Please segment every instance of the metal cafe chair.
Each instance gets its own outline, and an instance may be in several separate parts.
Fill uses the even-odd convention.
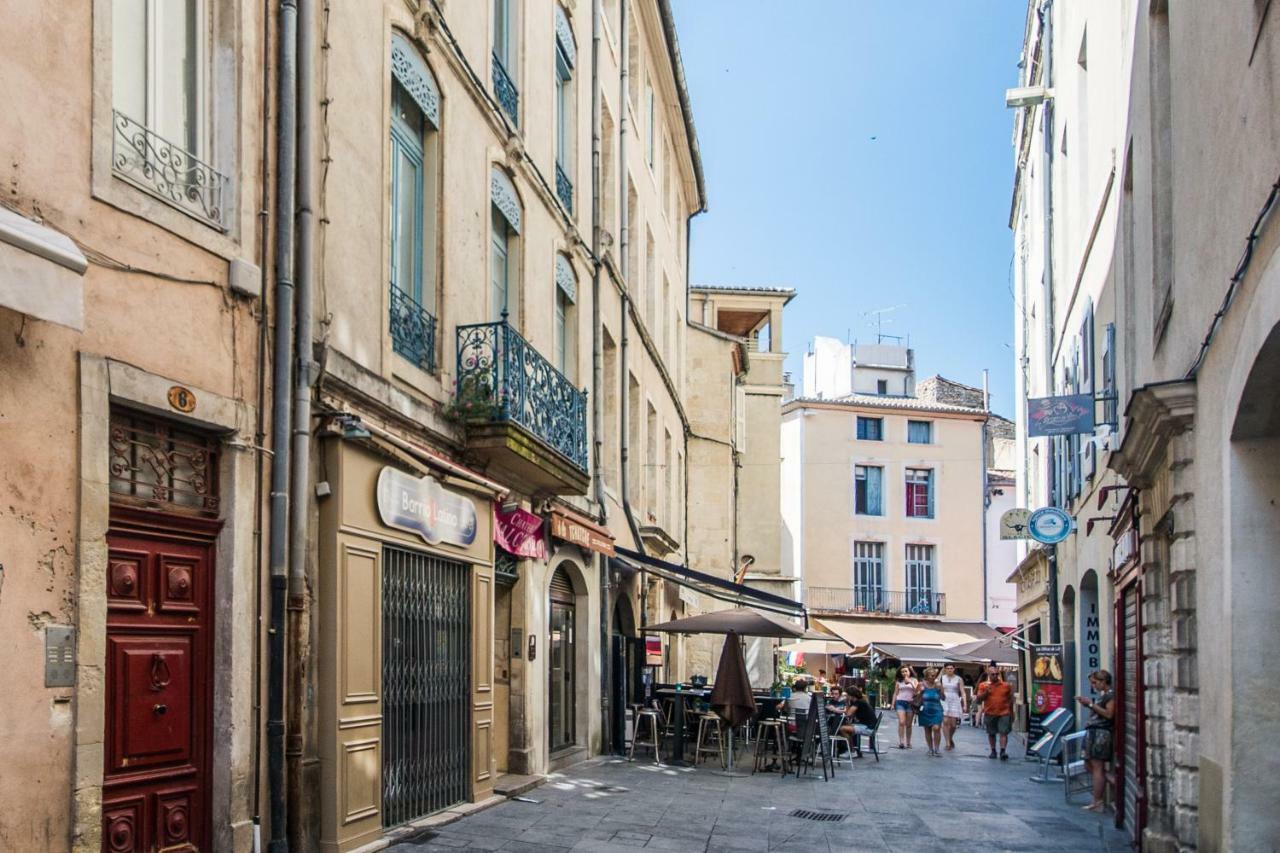
[[[861,753],[861,737],[867,737],[870,748],[878,764],[879,759],[878,746],[877,742],[878,732],[884,715],[884,711],[877,711],[875,724],[871,727],[855,724],[854,728],[855,734],[855,747],[860,755]]]

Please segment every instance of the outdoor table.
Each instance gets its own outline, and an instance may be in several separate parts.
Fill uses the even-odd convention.
[[[686,737],[685,702],[689,699],[707,699],[712,691],[708,688],[681,687],[681,689],[668,688],[655,691],[655,695],[674,699],[673,744],[672,764],[684,764],[684,749]]]

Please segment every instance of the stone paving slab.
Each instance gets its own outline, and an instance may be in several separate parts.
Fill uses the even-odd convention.
[[[1081,811],[1086,795],[1065,804],[1061,785],[1031,783],[1034,766],[1014,757],[1005,762],[987,760],[985,737],[965,727],[957,735],[957,751],[930,759],[923,748],[888,751],[877,764],[871,756],[839,767],[835,779],[824,783],[820,772],[799,779],[771,774],[726,778],[705,767],[681,768],[598,758],[549,776],[546,783],[525,795],[538,803],[505,802],[434,830],[434,837],[396,844],[392,852],[492,850],[532,853],[670,851],[674,853],[817,853],[824,851],[895,851],[954,853],[1003,851],[1130,851],[1126,836],[1112,826],[1112,818]],[[790,816],[797,809],[831,812],[844,816],[838,821],[813,821]]]

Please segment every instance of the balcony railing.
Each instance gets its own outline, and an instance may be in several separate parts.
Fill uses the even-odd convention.
[[[556,177],[556,190],[559,198],[567,211],[571,214],[573,213],[573,185],[558,162],[555,167]]]
[[[150,129],[118,111],[113,110],[113,169],[116,174],[145,191],[197,218],[224,230],[226,226],[224,204],[227,178],[180,146],[163,138]]]
[[[807,587],[805,593],[806,603],[811,610],[819,611],[874,615],[942,616],[946,613],[945,594],[925,591],[891,591],[870,587],[850,588]]]
[[[517,88],[508,73],[502,61],[496,54],[492,54],[492,65],[493,83],[496,97],[513,124],[518,125],[518,103],[519,97]]]
[[[467,325],[457,327],[457,384],[455,405],[464,421],[512,422],[520,425],[585,473],[588,469],[586,411],[587,393],[577,388],[505,321]]]
[[[409,295],[393,285],[391,289],[390,312],[390,328],[394,351],[428,373],[434,373],[436,369],[436,318]]]

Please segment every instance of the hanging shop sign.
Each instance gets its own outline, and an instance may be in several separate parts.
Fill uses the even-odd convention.
[[[1003,513],[1000,519],[999,536],[1000,540],[1014,540],[1031,538],[1028,524],[1031,514],[1030,510],[1018,508],[1014,508]]]
[[[494,513],[495,520],[494,531],[494,541],[508,552],[518,557],[544,559],[548,555],[544,535],[542,518],[520,508],[504,511],[495,506]]]
[[[663,666],[663,654],[662,639],[661,635],[647,635],[645,639],[646,666]]]
[[[392,467],[384,467],[379,474],[376,489],[376,502],[381,520],[386,526],[417,534],[429,544],[446,543],[466,548],[474,542],[477,534],[477,511],[473,500],[447,489],[430,477],[418,478]]]
[[[554,511],[550,517],[551,536],[586,549],[611,556],[615,555],[614,542],[608,532],[559,511]]]
[[[1054,507],[1045,507],[1037,510],[1030,514],[1028,521],[1028,531],[1031,538],[1044,544],[1056,544],[1065,540],[1073,530],[1073,522],[1071,516],[1061,509]]]
[[[1028,436],[1033,437],[1060,436],[1078,434],[1092,434],[1094,430],[1094,400],[1091,394],[1069,395],[1028,399]]]
[[[1044,718],[1063,705],[1064,649],[1062,643],[1030,646],[1031,673],[1028,698],[1029,710],[1028,744],[1034,744],[1043,733]]]

